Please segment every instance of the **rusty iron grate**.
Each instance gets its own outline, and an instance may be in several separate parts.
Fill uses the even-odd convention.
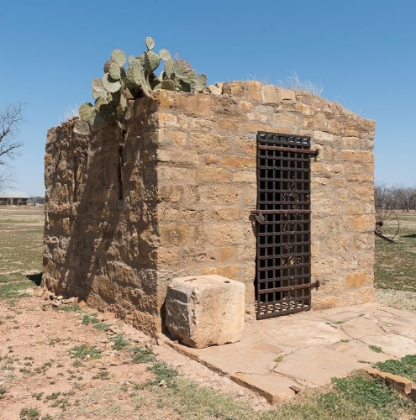
[[[311,283],[311,243],[310,228],[311,224],[310,179],[310,158],[318,153],[310,149],[310,137],[263,132],[257,134],[257,208],[253,213],[257,221],[257,263],[256,276],[257,320],[309,310],[311,306],[311,288],[320,286],[318,282]]]

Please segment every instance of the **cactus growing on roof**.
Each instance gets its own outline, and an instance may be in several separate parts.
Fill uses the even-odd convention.
[[[116,121],[118,129],[124,130],[124,122],[127,111],[127,99],[134,99],[145,96],[151,98],[153,90],[164,89],[173,91],[200,92],[206,87],[207,77],[203,74],[197,75],[195,71],[187,61],[178,59],[172,59],[170,52],[162,48],[158,54],[153,51],[156,42],[150,37],[146,37],[145,42],[147,50],[138,57],[130,56],[128,60],[128,69],[124,68],[126,61],[126,54],[121,50],[117,49],[113,51],[110,58],[104,65],[104,75],[100,78],[95,78],[92,82],[92,95],[95,100],[94,105],[88,102],[82,104],[79,110],[80,120],[76,122],[74,130],[77,134],[87,135],[91,130],[96,131],[102,129],[108,121]],[[160,75],[156,76],[154,72],[159,66],[164,60],[164,67]]]

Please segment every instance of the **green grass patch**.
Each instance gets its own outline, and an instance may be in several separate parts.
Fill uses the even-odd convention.
[[[67,312],[74,312],[79,311],[82,309],[77,305],[76,304],[70,305],[66,305],[64,304],[57,307],[54,307],[55,310]]]
[[[84,314],[82,320],[82,324],[87,325],[91,324],[95,324],[99,323],[99,320],[97,319],[95,314],[89,315],[91,314]]]
[[[0,298],[4,299],[8,299],[29,296],[27,295],[19,293],[20,292],[31,287],[33,287],[33,283],[31,282],[24,281],[24,282],[11,283],[1,284],[0,287]]]
[[[381,353],[382,352],[382,348],[378,346],[374,345],[369,345],[369,349],[377,353]]]
[[[131,350],[133,354],[133,360],[134,360],[140,363],[154,363],[156,360],[155,355],[152,348],[138,347],[132,347]]]
[[[104,323],[98,323],[94,325],[93,324],[93,329],[94,328],[100,331],[107,331],[111,328],[110,327],[108,324]]]
[[[416,260],[415,256],[416,250],[416,241],[414,225],[416,221],[416,214],[412,213],[408,214],[397,212],[400,222],[400,229],[399,234],[395,239],[395,243],[389,243],[379,238],[375,239],[375,287],[381,289],[391,289],[416,292]]]
[[[101,359],[101,355],[102,351],[94,346],[90,346],[86,344],[81,344],[83,345],[73,347],[73,348],[69,350],[69,353],[71,357],[83,360],[88,359]]]
[[[24,407],[26,408],[22,408],[20,412],[20,420],[36,420],[40,419],[40,413],[39,409],[35,408],[28,408]]]
[[[408,355],[399,360],[388,360],[384,362],[379,362],[374,365],[375,367],[383,372],[385,372],[401,376],[406,378],[410,380],[414,383],[416,383],[416,355]]]
[[[112,348],[115,350],[121,350],[128,346],[128,342],[123,334],[117,334],[116,336],[111,339],[111,340],[114,344]]]

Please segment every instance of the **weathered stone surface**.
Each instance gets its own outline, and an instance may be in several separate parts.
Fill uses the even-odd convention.
[[[219,84],[210,87],[202,94],[164,91],[155,92],[154,99],[143,98],[130,102],[127,117],[128,136],[121,167],[118,145],[122,140],[114,137],[113,126],[88,137],[73,134],[74,120],[49,130],[45,154],[46,216],[45,221],[44,284],[52,289],[81,296],[91,305],[115,311],[122,318],[154,334],[162,326],[162,308],[170,278],[186,275],[216,274],[238,280],[245,284],[247,309],[252,312],[255,298],[256,226],[251,213],[257,202],[257,159],[256,136],[258,130],[311,136],[311,149],[319,149],[319,155],[311,161],[311,221],[312,281],[320,280],[319,291],[312,290],[312,306],[316,309],[363,303],[374,300],[373,278],[374,224],[373,177],[374,169],[373,154],[374,122],[362,119],[340,106],[304,92],[287,90],[253,81]]]
[[[192,276],[173,279],[172,283],[168,286],[166,301],[166,315],[165,324],[172,336],[187,345],[196,348],[202,348],[210,346],[236,342],[240,340],[244,325],[245,304],[244,300],[245,288],[243,283],[231,280],[221,276],[213,275],[205,276]]]

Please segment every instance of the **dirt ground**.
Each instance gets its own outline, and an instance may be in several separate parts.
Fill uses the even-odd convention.
[[[43,209],[26,207],[14,208],[0,208],[0,284],[12,288],[0,298],[0,419],[4,420],[25,418],[32,419],[93,419],[104,418],[125,419],[182,418],[169,404],[169,398],[163,395],[166,385],[163,378],[156,388],[150,384],[158,375],[148,370],[156,362],[164,362],[186,377],[203,386],[247,403],[257,411],[270,407],[264,399],[177,352],[114,318],[112,314],[102,314],[85,306],[81,308],[70,300],[57,306],[62,300],[54,301],[49,294],[41,295],[43,291],[26,278],[40,279],[41,252],[42,238],[39,233],[43,228]],[[150,361],[137,356],[150,354]]]
[[[39,287],[32,288],[40,279],[43,220],[43,208],[0,208],[0,420],[25,419],[43,420],[58,419],[139,419],[228,418],[213,415],[206,418],[193,410],[192,394],[201,399],[205,389],[217,391],[231,398],[247,410],[262,411],[270,408],[265,399],[206,368],[200,364],[182,355],[160,342],[143,334],[109,314],[98,312],[86,307],[80,307],[71,301],[53,300],[49,294],[43,295]],[[379,300],[401,309],[416,310],[415,293],[398,290],[378,290],[377,295]],[[182,382],[183,397],[181,401],[178,389],[174,396],[169,380],[176,371],[185,378]],[[198,404],[209,405],[209,400],[214,395],[208,393],[206,402]]]

